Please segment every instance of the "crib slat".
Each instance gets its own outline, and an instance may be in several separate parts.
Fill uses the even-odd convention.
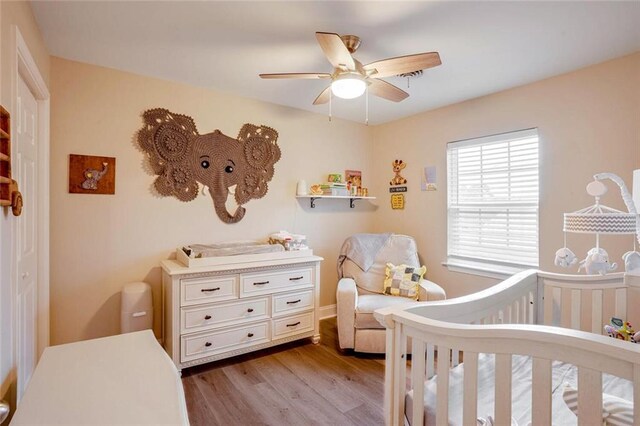
[[[520,299],[519,316],[519,320],[518,322],[522,324],[526,324],[527,320],[526,313],[528,309],[528,299],[527,294]]]
[[[475,424],[477,417],[477,392],[478,370],[478,353],[465,351],[464,358],[464,377],[463,424],[468,425]]]
[[[552,417],[551,404],[552,368],[552,364],[551,360],[538,358],[533,358],[532,375],[532,425],[550,425]]]
[[[406,373],[406,358],[407,338],[404,332],[404,325],[397,323],[394,335],[394,357],[393,372],[395,379],[393,394],[393,407],[398,409],[394,412],[393,425],[404,425],[405,411]]]
[[[584,289],[585,290],[580,291],[581,302],[581,306],[586,308],[580,310],[581,315],[580,318],[580,330],[589,332],[593,332],[592,327],[592,291]]]
[[[425,370],[425,353],[426,347],[425,342],[413,336],[412,343],[411,381],[414,394],[413,395],[412,426],[419,426],[423,425],[424,419],[424,392]]]
[[[386,342],[385,365],[385,378],[384,393],[385,391],[384,402],[385,424],[388,425],[392,425],[395,418],[393,411],[394,407],[393,406],[395,391],[395,387],[393,383],[395,370],[394,352],[395,346],[395,335],[396,331],[393,329],[386,329]]]
[[[572,290],[568,288],[560,288],[560,302],[559,306],[560,310],[560,325],[565,328],[571,328],[572,312],[571,313],[572,305]]]
[[[459,351],[455,350],[452,350],[452,367],[459,365]]]
[[[537,294],[533,292],[529,292],[529,297],[527,315],[527,324],[542,324],[544,319],[539,318],[540,312],[539,306],[540,302],[537,298]]]
[[[599,334],[603,334],[602,328],[604,324],[608,324],[610,322],[610,318],[615,315],[615,289],[603,289],[602,308],[602,317],[601,321]]]
[[[434,359],[435,361],[434,352],[434,345],[430,344],[427,344],[426,355],[426,375],[427,379],[428,379],[434,376]]]
[[[580,330],[581,306],[581,291],[577,289],[571,289],[571,319],[570,328],[576,330]]]
[[[506,424],[510,424],[511,420],[511,389],[512,359],[511,354],[495,354],[495,364],[496,368],[495,375],[495,423],[499,425]]]
[[[439,345],[437,353],[437,393],[436,397],[437,401],[436,406],[436,426],[448,426],[448,402],[449,380],[449,369],[450,349]]]
[[[610,321],[603,322],[603,313],[602,309],[603,303],[603,290],[592,290],[592,332],[598,334],[602,334],[603,325]]]
[[[542,323],[545,325],[552,325],[553,317],[553,288],[549,285],[544,285],[544,317]]]
[[[640,365],[636,364],[635,363],[633,373],[633,382],[634,394],[633,398],[634,404],[634,415],[633,426],[640,426]]]
[[[582,367],[578,367],[578,421],[579,425],[588,425],[593,423],[593,419],[598,419],[602,418],[602,372]]]
[[[615,290],[615,317],[623,319],[627,318],[627,293],[626,288],[620,288]]]

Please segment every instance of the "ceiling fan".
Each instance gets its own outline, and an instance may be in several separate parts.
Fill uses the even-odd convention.
[[[282,79],[286,78],[301,79],[331,79],[331,84],[314,100],[313,105],[323,104],[329,101],[331,93],[343,99],[351,99],[361,96],[368,87],[370,93],[379,97],[396,102],[400,102],[408,97],[408,93],[381,79],[385,77],[398,76],[408,76],[420,73],[425,69],[441,65],[441,61],[438,52],[430,52],[390,58],[363,65],[351,55],[359,48],[361,42],[359,37],[352,35],[339,35],[334,33],[316,32],[316,38],[325,55],[334,68],[333,73],[275,73],[258,75],[264,79]]]

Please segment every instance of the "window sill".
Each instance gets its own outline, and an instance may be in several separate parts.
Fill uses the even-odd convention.
[[[441,264],[447,267],[449,271],[474,275],[503,280],[517,273],[534,267],[529,266],[509,266],[476,261],[455,259],[449,258]]]

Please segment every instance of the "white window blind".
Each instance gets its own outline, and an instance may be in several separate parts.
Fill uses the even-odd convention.
[[[523,267],[538,267],[539,144],[537,128],[520,131],[450,143],[447,147],[448,175],[448,262],[464,261],[479,262],[483,264]]]

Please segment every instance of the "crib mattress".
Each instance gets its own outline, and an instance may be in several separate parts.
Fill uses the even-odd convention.
[[[71,425],[144,425],[189,425],[183,389],[179,375],[172,361],[158,343],[150,330],[50,347],[45,350],[13,418],[11,425],[39,425],[48,424]]]
[[[530,357],[516,355],[512,357],[512,416],[519,426],[527,426],[531,420],[532,361]],[[552,371],[552,411],[553,425],[577,425],[577,419],[575,415],[566,405],[562,396],[565,383],[577,389],[577,368],[570,364],[554,361]],[[495,357],[491,354],[480,354],[478,358],[478,417],[493,416],[495,403]],[[450,369],[449,396],[449,425],[462,425],[464,363]],[[603,374],[603,392],[629,400],[633,399],[633,386],[631,382],[608,374]],[[436,376],[425,382],[424,402],[425,408],[425,424],[435,424],[436,402]],[[412,417],[413,391],[408,391],[405,400],[405,412],[410,424]]]

